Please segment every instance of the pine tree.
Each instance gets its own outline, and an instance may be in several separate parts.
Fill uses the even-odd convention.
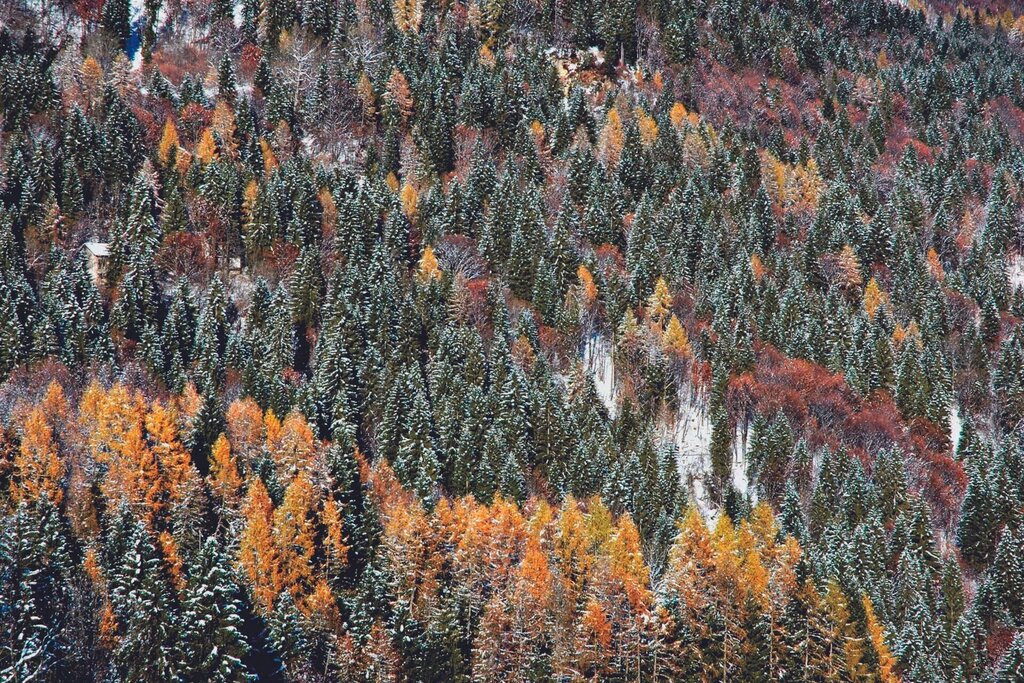
[[[4,596],[0,601],[5,606],[0,615],[0,674],[10,681],[52,680],[75,675],[74,669],[61,661],[68,656],[67,632],[62,616],[70,602],[71,563],[55,508],[45,500],[31,506],[23,502],[3,518],[0,530],[0,583]]]
[[[242,604],[225,558],[216,540],[210,537],[204,542],[182,600],[182,620],[180,630],[184,641],[181,647],[184,658],[183,674],[187,679],[224,682],[235,681],[248,681],[256,679],[247,670],[244,660],[249,647],[242,631],[244,624]]]
[[[230,53],[225,52],[220,61],[218,67],[218,90],[219,96],[228,102],[233,104],[237,96],[237,85],[233,63]]]
[[[984,679],[988,672],[988,653],[986,647],[987,634],[984,626],[973,609],[963,614],[957,621],[948,639],[943,659],[952,673],[967,681]]]
[[[426,397],[423,391],[416,389],[395,462],[395,470],[401,480],[420,495],[424,500],[432,499],[434,488],[439,481],[440,469],[437,454],[433,446],[432,423]]]
[[[217,391],[209,390],[202,395],[202,401],[198,412],[193,419],[191,427],[187,437],[187,442],[194,461],[200,473],[204,476],[209,473],[209,460],[212,447],[225,428],[223,404]]]
[[[908,486],[903,454],[898,449],[886,449],[878,455],[872,475],[874,486],[878,493],[879,507],[884,520],[891,521],[906,503],[908,494]]]
[[[194,374],[199,390],[205,393],[212,393],[219,390],[224,380],[228,335],[228,305],[222,280],[216,275],[210,285],[206,303],[196,325],[194,348],[196,357],[196,365]]]
[[[130,34],[130,7],[129,0],[105,0],[102,7],[101,20],[103,27],[120,48],[123,49]]]
[[[302,3],[302,23],[317,36],[326,41],[330,40],[333,31],[338,21],[336,3],[328,0],[308,0]]]
[[[343,514],[344,538],[348,548],[345,572],[337,581],[344,587],[349,587],[357,581],[372,557],[380,536],[379,522],[371,501],[364,491],[364,484],[360,477],[358,464],[354,452],[337,443],[328,451],[328,465],[330,469],[332,494]]]
[[[0,283],[0,341],[0,376],[5,376],[21,361],[27,358],[30,350],[31,331],[36,305],[36,298],[27,277],[22,247],[18,243],[12,218],[6,211],[0,210]]]
[[[282,671],[294,676],[301,671],[309,653],[309,638],[300,613],[290,592],[282,592],[268,618],[267,623],[270,643],[274,653],[279,659]]]
[[[996,548],[996,537],[999,514],[989,479],[979,464],[972,467],[966,492],[962,503],[960,520],[957,532],[957,541],[965,560],[977,566],[983,566],[991,560]]]
[[[126,338],[138,341],[142,339],[143,333],[151,321],[156,318],[159,302],[156,269],[150,256],[140,251],[133,251],[124,265],[124,270],[117,287],[117,296],[111,314],[112,325],[122,333]]]
[[[721,485],[730,480],[732,469],[732,428],[727,414],[722,411],[713,418],[710,452],[712,467],[712,472]]]
[[[181,658],[174,626],[178,612],[171,588],[165,576],[164,566],[151,534],[142,524],[130,518],[130,513],[122,510],[118,524],[123,535],[123,554],[111,555],[110,597],[117,620],[119,640],[114,653],[114,662],[123,680],[154,681],[176,680],[181,674]]]
[[[991,582],[1000,608],[1003,612],[1006,622],[1018,626],[1024,623],[1024,546],[1019,533],[1006,527],[997,547],[993,561],[988,573],[988,578]]]
[[[996,677],[996,683],[1014,683],[1024,680],[1024,635],[1019,632],[1015,636],[1010,648],[1004,655],[1000,662]]]
[[[82,366],[94,362],[112,362],[114,356],[104,311],[99,294],[85,270],[81,259],[72,260],[62,249],[52,249],[48,259],[49,270],[40,285],[39,298],[43,324],[48,325],[56,350],[64,362],[71,367]]]
[[[808,537],[798,492],[792,482],[788,481],[779,516],[779,524],[781,532],[793,536],[798,542],[805,543]]]
[[[102,170],[109,182],[127,185],[135,177],[146,151],[141,130],[137,118],[115,89],[108,87],[104,93],[104,107],[106,116],[103,124],[100,148],[91,152],[100,156],[102,163]],[[127,3],[127,0],[110,0],[115,3]]]

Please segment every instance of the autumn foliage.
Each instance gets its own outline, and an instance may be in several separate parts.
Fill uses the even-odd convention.
[[[535,497],[520,506],[497,495],[489,505],[469,497],[441,499],[431,511],[401,486],[386,461],[368,466],[360,454],[350,455],[359,481],[380,513],[379,558],[393,569],[391,594],[417,622],[432,623],[442,618],[454,594],[476,614],[468,657],[480,680],[521,680],[541,660],[556,675],[650,677],[656,669],[673,676],[696,667],[710,677],[722,667],[739,672],[746,655],[728,645],[748,639],[751,619],[780,620],[792,602],[811,599],[810,608],[827,612],[827,606],[797,572],[802,550],[795,538],[782,536],[768,506],[758,506],[748,519],[735,523],[723,515],[710,529],[694,507],[684,513],[662,577],[656,583],[646,559],[640,532],[629,514],[614,515],[596,496],[581,502],[569,496],[560,506]],[[9,506],[46,499],[66,508],[101,510],[100,527],[112,524],[112,512],[125,504],[144,520],[172,586],[186,592],[190,581],[186,559],[190,540],[176,521],[187,507],[193,516],[208,500],[237,531],[233,568],[256,613],[271,620],[285,598],[350,654],[356,670],[377,659],[386,641],[352,642],[341,615],[348,591],[337,579],[349,568],[353,529],[348,523],[351,501],[339,500],[322,467],[326,444],[317,443],[301,415],[292,412],[282,423],[270,410],[262,413],[249,401],[237,401],[228,409],[229,429],[213,444],[209,477],[201,479],[182,440],[182,413],[118,384],[108,388],[93,383],[82,395],[76,410],[68,407],[58,385],[52,386],[46,401],[27,413],[18,440]],[[867,632],[879,658],[879,675],[893,676],[884,635],[868,609]],[[94,471],[96,486],[68,490],[65,473],[69,467]],[[104,595],[109,581],[91,550],[83,561],[96,590]],[[93,617],[100,633],[120,633],[108,604],[101,600]],[[273,463],[279,499],[276,503],[256,468],[260,457]],[[720,660],[697,648],[698,639],[725,639]],[[786,633],[773,629],[770,648],[778,648],[772,666],[780,666]],[[715,632],[706,617],[710,609],[721,615],[724,632]],[[94,544],[96,531],[82,531],[81,544]],[[88,503],[67,500],[68,495],[89,497]]]

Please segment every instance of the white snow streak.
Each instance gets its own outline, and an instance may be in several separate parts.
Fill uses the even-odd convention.
[[[1018,287],[1024,287],[1024,255],[1017,255],[1010,258],[1007,269],[1010,286],[1012,290]]]
[[[673,444],[677,455],[677,462],[681,480],[689,489],[691,499],[708,521],[714,520],[719,513],[718,506],[710,497],[704,482],[711,472],[710,451],[712,428],[706,396],[700,395],[687,385],[680,389],[679,410],[670,423],[662,425],[660,432],[664,442]],[[592,378],[597,393],[612,417],[616,416],[618,404],[617,387],[611,342],[605,338],[595,335],[585,342],[583,352],[584,369]],[[734,437],[731,482],[740,494],[751,497],[756,503],[756,494],[750,484],[747,468],[747,454],[749,449],[750,431],[745,434],[738,428]]]
[[[949,407],[949,418],[951,442],[954,452],[958,448],[962,429],[962,422],[957,405],[952,402]]]
[[[748,473],[747,455],[749,451],[752,430],[748,429],[745,434],[737,427],[734,437],[733,443],[732,482],[737,491],[745,497],[750,495],[752,502],[756,502],[757,498],[756,491],[751,489]]]
[[[611,346],[608,341],[598,336],[593,336],[586,343],[584,349],[584,367],[594,380],[597,392],[612,417],[616,414],[617,403],[615,392],[615,381],[614,363],[611,352]]]
[[[704,478],[710,470],[710,447],[712,426],[708,414],[705,398],[697,396],[688,388],[683,390],[689,395],[680,397],[680,409],[675,418],[675,422],[668,431],[677,453],[677,462],[683,483],[689,486],[691,498],[706,519],[714,517],[714,506],[704,485]]]

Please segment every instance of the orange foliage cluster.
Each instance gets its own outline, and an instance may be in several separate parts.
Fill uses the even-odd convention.
[[[802,599],[847,629],[859,629],[796,575],[802,549],[793,537],[781,537],[769,507],[761,503],[738,525],[722,515],[710,530],[694,508],[684,516],[660,586],[653,585],[637,527],[627,513],[616,518],[597,497],[582,502],[569,497],[558,508],[541,499],[530,499],[522,508],[499,496],[488,505],[469,497],[441,500],[429,511],[414,494],[402,488],[386,461],[369,466],[356,450],[360,477],[382,518],[381,555],[394,570],[393,595],[425,623],[438,620],[451,595],[458,595],[477,614],[479,626],[472,651],[473,667],[483,681],[522,680],[538,653],[547,652],[555,675],[596,679],[619,672],[629,678],[642,677],[654,661],[671,673],[695,662],[709,675],[724,663],[670,634],[707,632],[707,611],[719,613],[730,635],[742,641],[753,617],[769,615],[774,624],[792,599]],[[393,657],[386,637],[359,647],[345,634],[332,577],[349,562],[342,503],[332,494],[321,443],[316,442],[304,417],[292,412],[282,420],[250,399],[235,400],[226,411],[227,428],[211,448],[209,476],[201,476],[182,440],[200,400],[190,389],[172,404],[148,399],[122,385],[87,387],[74,411],[55,382],[42,400],[21,416],[17,448],[0,449],[11,463],[13,502],[47,497],[66,511],[89,509],[98,517],[125,506],[144,521],[154,536],[172,585],[183,591],[188,579],[173,519],[198,519],[208,495],[219,504],[220,514],[240,523],[235,567],[258,612],[270,614],[286,591],[304,615],[338,634],[339,656],[359,670],[362,661]],[[103,600],[97,616],[102,638],[115,639],[118,627],[107,598],[107,579],[97,560],[95,524],[73,525],[86,547],[84,571]],[[881,629],[867,605],[866,632],[844,639],[847,648],[866,641],[875,649],[883,680],[891,680],[892,663]],[[253,465],[260,458],[270,458],[283,493],[277,505]],[[91,470],[95,486],[68,488],[67,470]],[[773,376],[781,379],[794,371],[782,366]],[[372,632],[384,633],[388,625],[378,622]],[[809,416],[817,405],[802,408]],[[859,661],[857,652],[842,655]]]
[[[289,590],[301,605],[318,604],[327,572],[346,564],[347,547],[342,531],[341,505],[327,492],[323,460],[315,457],[319,449],[305,417],[291,412],[282,422],[269,410],[265,413],[250,399],[235,401],[227,411],[228,433],[217,438],[209,458],[209,477],[202,477],[182,439],[194,410],[189,391],[171,405],[149,400],[119,384],[106,389],[95,382],[84,391],[75,412],[69,407],[60,385],[52,383],[44,398],[18,420],[18,448],[3,448],[4,470],[11,470],[10,503],[33,502],[44,497],[67,510],[74,527],[89,544],[97,531],[97,518],[127,508],[155,534],[173,580],[182,570],[172,520],[199,519],[206,495],[213,494],[223,514],[243,519],[238,565],[248,579],[256,602],[269,611],[280,592]],[[282,503],[275,508],[262,481],[252,473],[255,459],[268,456],[275,465],[277,481],[285,487]],[[69,486],[69,471],[94,473],[91,485]]]
[[[412,616],[424,623],[437,621],[450,595],[460,595],[479,616],[479,630],[472,653],[474,670],[482,681],[524,680],[528,665],[542,651],[550,653],[551,674],[574,680],[600,680],[611,674],[644,681],[653,663],[670,680],[696,670],[711,680],[737,665],[744,655],[742,648],[715,654],[694,644],[723,637],[705,617],[713,612],[722,620],[727,642],[744,643],[751,623],[759,618],[776,626],[768,635],[770,652],[784,651],[783,616],[794,600],[811,613],[807,617],[832,630],[834,642],[823,643],[813,665],[834,672],[853,669],[870,677],[871,653],[884,680],[893,680],[893,660],[877,619],[861,626],[850,620],[850,608],[839,590],[830,587],[824,595],[797,576],[802,550],[793,537],[782,537],[768,505],[756,506],[749,519],[735,524],[724,514],[710,529],[696,509],[690,509],[681,521],[664,576],[655,588],[642,554],[637,529],[627,514],[616,519],[598,499],[568,499],[558,509],[541,500],[530,500],[522,509],[500,497],[487,506],[470,497],[441,501],[430,513],[411,495],[401,489],[387,465],[378,464],[369,476],[384,517],[382,548],[391,565],[402,568],[397,577],[396,596],[410,606]],[[783,670],[778,656],[768,666]]]

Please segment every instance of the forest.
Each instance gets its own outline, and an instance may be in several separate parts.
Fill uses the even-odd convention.
[[[1024,3],[1013,0],[684,0],[3,0],[0,4],[0,680],[4,683],[378,682],[415,683],[1024,683]]]

